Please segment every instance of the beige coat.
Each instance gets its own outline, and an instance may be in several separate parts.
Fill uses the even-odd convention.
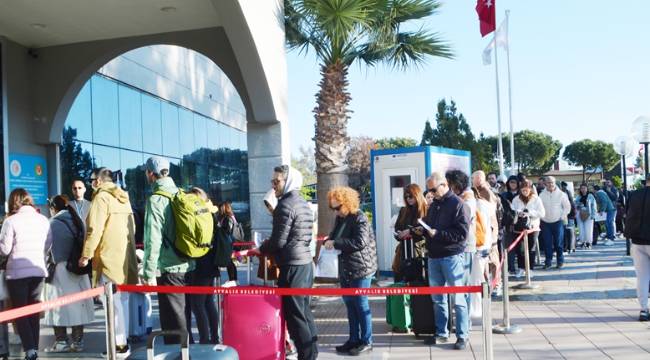
[[[137,284],[137,265],[135,251],[135,225],[134,218],[127,193],[112,183],[103,183],[93,194],[92,202],[87,219],[87,233],[82,256],[92,258],[93,264],[93,284],[97,284],[100,276],[104,275],[117,284]]]

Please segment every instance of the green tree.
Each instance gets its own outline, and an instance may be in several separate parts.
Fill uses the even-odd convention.
[[[550,170],[555,162],[559,157],[562,146],[561,142],[554,139],[549,135],[544,133],[531,130],[524,130],[514,133],[515,149],[515,160],[517,168],[515,172],[522,172],[528,175],[541,175]],[[486,138],[495,157],[497,152],[497,136],[493,136]],[[504,162],[508,167],[512,166],[508,153],[504,151]],[[502,136],[504,143],[504,150],[509,149],[505,145],[509,144],[509,135],[504,133]]]
[[[431,141],[433,138],[433,130],[432,128],[429,120],[427,120],[425,124],[425,127],[422,136],[420,144],[420,146],[424,146],[431,145]]]
[[[60,153],[61,168],[65,171],[61,171],[62,177],[62,181],[61,185],[64,192],[70,191],[73,180],[78,179],[85,181],[90,178],[94,164],[94,160],[89,152],[83,150],[79,142],[76,142],[77,130],[69,126],[63,129]],[[86,191],[87,196],[91,196],[91,191]]]
[[[383,138],[379,139],[374,142],[374,147],[377,149],[394,149],[412,147],[418,146],[416,140],[410,138],[402,137],[393,137],[391,138]]]
[[[482,170],[487,173],[492,172],[498,172],[499,168],[498,166],[498,162],[496,157],[496,153],[492,151],[492,145],[489,137],[485,137],[485,135],[481,132],[479,137],[476,141],[473,148],[472,153],[473,157],[472,166],[473,171]]]
[[[316,167],[313,148],[309,147],[300,146],[299,151],[299,157],[293,157],[292,155],[291,163],[294,168],[301,172],[303,179],[303,184],[307,185],[311,185],[316,183]]]
[[[619,156],[615,151],[612,144],[596,140],[586,139],[574,142],[567,146],[564,151],[563,159],[567,161],[572,165],[582,167],[583,179],[583,183],[587,179],[586,174],[588,168],[592,171],[589,177],[598,171],[604,171],[608,170],[618,162]]]
[[[328,233],[333,225],[334,216],[328,209],[326,194],[334,186],[347,184],[347,148],[349,140],[347,130],[351,97],[348,91],[348,69],[355,61],[370,68],[382,63],[392,68],[403,70],[422,64],[429,56],[452,58],[452,53],[449,46],[441,41],[437,34],[431,33],[412,23],[427,18],[436,12],[440,5],[436,0],[284,0],[285,33],[289,49],[305,51],[313,50],[320,64],[321,79],[314,109],[316,123],[314,136],[319,208],[319,233]]]
[[[472,169],[476,170],[480,169],[486,171],[493,169],[493,161],[488,150],[488,146],[483,142],[476,141],[475,137],[466,119],[462,113],[459,113],[456,104],[453,100],[448,104],[445,99],[441,99],[437,104],[436,127],[432,129],[429,121],[427,120],[420,145],[429,145],[470,151],[472,159]]]

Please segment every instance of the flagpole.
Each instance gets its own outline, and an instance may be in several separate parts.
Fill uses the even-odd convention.
[[[510,124],[510,151],[511,167],[511,171],[510,176],[515,174],[514,166],[515,168],[515,151],[514,134],[514,130],[512,112],[512,104],[511,81],[510,61],[509,52],[509,38],[506,48],[507,67],[508,85],[509,119]],[[506,10],[506,25],[509,21],[509,16],[510,10]],[[505,35],[509,37],[509,24],[508,27],[508,33]]]
[[[498,123],[497,152],[498,159],[499,165],[499,171],[500,175],[504,175],[504,162],[502,140],[501,112],[500,103],[500,90],[499,83],[498,60],[498,56],[497,35],[497,31],[495,31],[493,40],[495,45],[494,47],[495,67],[496,88],[497,110]]]

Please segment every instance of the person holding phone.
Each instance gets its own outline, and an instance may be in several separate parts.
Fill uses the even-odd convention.
[[[395,226],[394,236],[398,243],[396,249],[392,266],[395,282],[399,282],[405,280],[410,280],[403,278],[402,267],[402,261],[405,257],[405,250],[410,258],[423,258],[426,254],[426,246],[422,228],[418,223],[418,219],[425,218],[428,206],[420,188],[417,184],[408,184],[404,189],[404,200],[405,206],[400,209]],[[410,253],[411,249],[410,246],[405,246],[404,240],[412,240],[413,244],[414,254]]]

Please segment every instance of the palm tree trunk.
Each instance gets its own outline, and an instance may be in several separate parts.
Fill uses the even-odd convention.
[[[319,84],[320,90],[316,95],[317,105],[313,110],[316,122],[315,131],[315,154],[317,178],[318,218],[318,233],[325,235],[331,231],[334,223],[334,214],[330,211],[327,199],[327,193],[334,187],[348,185],[347,164],[347,158],[349,139],[347,132],[347,123],[349,116],[348,105],[351,99],[350,95],[347,91],[348,82],[347,77],[347,66],[339,61],[333,64],[321,65],[321,74],[322,78]]]

